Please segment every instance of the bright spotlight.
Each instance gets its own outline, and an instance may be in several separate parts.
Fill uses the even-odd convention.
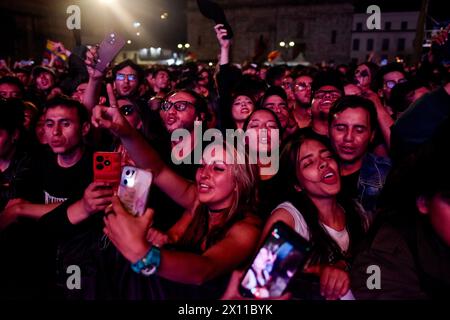
[[[136,35],[139,36],[140,36],[140,32],[137,32]]]
[[[285,47],[286,45],[287,44],[283,41],[282,40],[279,44],[280,47]]]
[[[187,43],[183,46],[186,48],[190,48],[190,44],[188,43]]]
[[[133,27],[136,28],[140,27],[141,26],[140,22],[137,22],[137,21],[133,23]]]
[[[162,18],[160,19],[164,19],[163,20],[168,18],[168,14],[169,13],[166,12],[162,13],[160,17]]]
[[[114,4],[115,0],[100,0],[101,3],[108,6],[112,6]]]
[[[289,41],[289,46],[291,47],[295,46],[295,42],[291,41],[290,43]]]
[[[181,48],[182,50],[183,46],[182,44],[178,44],[177,46],[180,50]]]
[[[129,40],[128,39],[127,44],[131,44],[132,42],[133,41]]]

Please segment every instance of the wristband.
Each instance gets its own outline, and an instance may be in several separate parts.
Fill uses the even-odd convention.
[[[157,246],[152,246],[150,250],[148,251],[144,257],[131,265],[132,269],[134,272],[142,274],[146,276],[149,276],[157,272],[158,266],[159,268],[161,258],[160,254],[160,250]]]

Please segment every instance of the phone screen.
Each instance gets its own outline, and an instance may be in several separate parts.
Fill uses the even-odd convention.
[[[272,229],[250,266],[245,273],[240,283],[240,292],[244,297],[259,298],[273,298],[281,296],[292,278],[299,268],[303,267],[308,255],[310,248],[309,244],[285,224],[281,222],[277,222]]]

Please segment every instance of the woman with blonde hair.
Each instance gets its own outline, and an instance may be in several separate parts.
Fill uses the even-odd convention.
[[[166,233],[152,228],[153,211],[149,209],[142,217],[136,218],[128,214],[121,205],[118,199],[114,199],[112,207],[107,212],[104,231],[124,257],[131,262],[134,271],[145,275],[156,274],[161,278],[170,280],[171,284],[167,286],[167,281],[162,281],[167,289],[176,295],[166,294],[164,298],[195,298],[220,296],[221,289],[225,289],[226,281],[221,282],[221,279],[246,262],[255,250],[260,234],[260,219],[254,215],[257,197],[258,166],[251,164],[229,144],[212,144],[205,148],[201,163],[196,173],[195,182],[189,181],[177,175],[124,119],[116,110],[99,106],[94,109],[93,118],[94,125],[109,128],[119,137],[137,166],[151,170],[156,185],[186,210],[181,219]],[[179,286],[180,283],[194,286]],[[220,281],[216,285],[210,281]]]

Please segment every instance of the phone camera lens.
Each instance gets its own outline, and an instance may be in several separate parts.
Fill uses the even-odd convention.
[[[127,170],[126,173],[127,176],[130,176],[131,173],[130,170]]]
[[[103,170],[104,166],[101,164],[97,164],[96,166],[97,170]]]
[[[103,163],[107,166],[110,166],[111,162],[108,160],[107,160]]]
[[[103,162],[104,158],[103,156],[97,156],[96,159],[97,162]]]
[[[127,186],[127,180],[125,178],[123,182],[125,186],[126,184]]]

